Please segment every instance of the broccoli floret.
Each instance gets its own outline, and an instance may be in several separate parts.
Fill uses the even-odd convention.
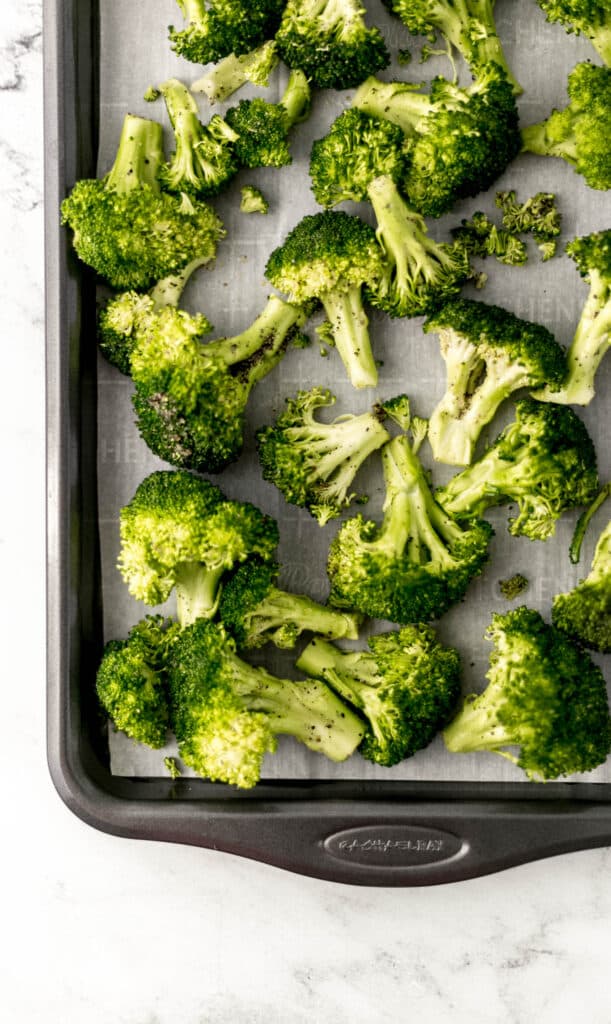
[[[241,335],[202,344],[199,317],[167,307],[156,318],[154,328],[140,338],[131,356],[131,376],[136,386],[133,401],[139,431],[151,450],[172,465],[204,472],[219,472],[240,455],[243,446],[244,416],[251,391],[280,361],[307,317],[303,310],[272,295],[259,317]]]
[[[594,769],[605,760],[611,748],[611,722],[604,679],[600,670],[581,649],[553,627],[546,624],[536,611],[521,607],[502,615],[494,615],[488,634],[494,645],[487,677],[489,683],[483,694],[467,696],[462,709],[444,732],[446,747],[453,753],[487,751],[501,755],[516,764],[533,780],[546,780]],[[513,754],[507,747],[519,747],[519,751]]]
[[[124,122],[116,159],[111,171],[102,179],[83,179],[77,183],[62,204],[62,221],[74,231],[73,244],[80,259],[93,268],[115,288],[141,290],[170,275],[180,271],[195,259],[213,259],[217,243],[225,233],[222,224],[212,209],[204,203],[191,200],[188,196],[175,197],[161,192],[158,177],[163,160],[161,124],[127,114]]]
[[[357,217],[341,212],[325,212],[304,217],[269,258],[265,273],[269,281],[292,300],[299,303],[314,299],[320,300],[329,320],[335,345],[354,387],[375,387],[378,377],[368,330],[368,320],[363,307],[361,289],[364,284],[373,287],[383,272],[384,260],[373,229]]]
[[[595,395],[595,380],[598,368],[611,345],[611,229],[575,239],[566,246],[566,251],[575,262],[580,273],[589,286],[589,292],[577,328],[567,355],[568,373],[561,387],[549,387],[535,393],[535,397],[544,401],[567,404],[588,405]]]
[[[507,230],[498,228],[483,212],[478,211],[469,219],[463,219],[460,226],[452,229],[452,235],[455,240],[465,251],[469,256],[483,258],[492,255],[501,263],[512,266],[520,266],[526,263],[528,258],[526,244],[514,234]]]
[[[460,696],[460,658],[457,651],[440,645],[432,627],[420,624],[373,636],[368,641],[369,650],[342,651],[323,640],[314,638],[297,660],[298,669],[321,679],[336,691],[342,699],[357,708],[366,720],[367,730],[358,751],[366,758],[377,764],[390,767],[411,756],[428,745],[448,721],[455,709]]]
[[[356,474],[369,455],[388,441],[390,436],[382,424],[378,410],[357,415],[344,415],[329,423],[320,422],[315,416],[317,409],[334,405],[335,395],[319,386],[307,391],[301,391],[293,398],[287,400],[286,408],[271,426],[261,428],[257,433],[257,443],[263,478],[275,484],[289,503],[308,509],[321,526],[336,517],[358,497],[351,490]]]
[[[118,566],[132,596],[152,606],[165,602],[175,589],[179,623],[184,626],[200,616],[208,618],[215,614],[219,601],[221,580],[225,572],[254,554],[266,560],[273,557],[278,541],[277,524],[253,505],[226,499],[218,487],[185,471],[159,471],[151,474],[140,484],[131,500],[120,512],[121,549]]]
[[[358,515],[344,523],[331,544],[328,565],[331,588],[330,602],[337,607],[354,608],[370,616],[404,624],[426,621],[440,616],[463,597],[471,579],[480,573],[487,559],[489,543],[493,530],[483,519],[461,524],[450,515],[434,500],[424,471],[405,436],[398,436],[381,450],[386,487],[383,522],[381,526]]]
[[[131,371],[131,357],[138,340],[154,330],[163,329],[163,322],[165,318],[173,319],[174,313],[167,314],[163,312],[167,307],[177,308],[183,291],[189,279],[196,269],[209,261],[200,259],[194,261],[177,274],[171,275],[161,281],[147,294],[130,291],[117,295],[104,306],[98,317],[98,339],[100,348],[107,360],[124,374],[129,375]],[[192,316],[198,336],[204,336],[212,330],[212,325],[202,313]]]
[[[343,761],[355,751],[362,739],[364,728],[359,718],[324,684],[317,680],[286,680],[275,677],[262,668],[249,665],[237,656],[234,642],[222,625],[200,619],[182,631],[173,649],[169,669],[172,721],[182,761],[203,777],[249,789],[259,781],[265,754],[275,752],[278,734],[286,734],[336,762]]]
[[[284,4],[282,0],[205,0],[176,0],[187,24],[182,30],[170,25],[169,34],[173,50],[188,61],[198,64],[216,62],[232,54],[239,56],[247,54],[274,36]]]
[[[587,504],[593,499],[599,486],[594,445],[584,424],[572,410],[564,406],[540,403],[530,399],[523,399],[516,404],[516,418],[476,462],[452,478],[448,484],[437,491],[436,497],[446,510],[458,518],[482,515],[487,508],[509,501],[518,503],[519,515],[510,521],[510,534],[528,536],[532,540],[545,540],[554,535],[556,522],[566,509]]]
[[[424,219],[404,201],[391,177],[378,177],[371,183],[368,192],[378,223],[376,234],[385,257],[384,272],[373,285],[367,287],[366,296],[372,305],[385,311],[392,317],[411,317],[430,313],[458,292],[471,273],[468,255],[460,244],[437,243],[428,236]]]
[[[561,216],[556,204],[556,197],[553,193],[538,192],[522,204],[517,202],[515,191],[498,191],[495,198],[496,206],[502,210],[502,223],[505,230],[518,234],[531,232],[545,261],[556,254],[556,242],[561,230]]]
[[[314,142],[311,152],[310,171],[314,196],[321,206],[328,208],[346,200],[363,201],[368,198],[368,187],[375,178],[385,175],[397,182],[403,174],[405,162],[403,133],[398,126],[387,120],[376,117],[356,108],[348,108],[335,120],[326,136]]]
[[[160,180],[166,191],[204,197],[216,195],[229,183],[239,168],[235,150],[238,136],[224,119],[215,114],[206,126],[199,121],[197,104],[188,89],[178,79],[170,79],[159,87],[164,99],[175,137],[175,150],[168,163],[161,168]]]
[[[252,185],[242,186],[241,193],[240,212],[247,214],[252,214],[257,213],[265,215],[269,210],[269,203],[265,198],[262,192]]]
[[[447,376],[446,392],[429,419],[429,438],[435,459],[448,464],[466,466],[471,463],[476,443],[484,426],[491,421],[502,402],[518,389],[544,382],[558,385],[563,381],[566,371],[566,360],[564,352],[547,329],[542,326],[519,318],[502,308],[470,300],[456,299],[448,303],[428,319],[424,326],[425,332],[437,332],[440,338],[441,353],[446,364]]]
[[[293,648],[304,630],[332,639],[357,639],[361,616],[327,607],[302,594],[289,593],[275,586],[281,568],[278,564],[253,558],[243,563],[224,585],[219,606],[220,619],[236,641],[239,649],[260,647],[271,641],[279,648]]]
[[[157,749],[165,745],[169,724],[169,712],[165,670],[169,650],[175,639],[178,627],[159,616],[148,616],[132,628],[126,640],[107,642],[96,678],[96,689],[99,701],[117,729],[136,741]]]
[[[166,756],[168,757],[164,757],[164,765],[173,781],[181,777],[182,773],[174,757]]]
[[[288,0],[276,39],[279,54],[289,67],[301,69],[317,88],[347,89],[356,86],[368,76],[389,65],[390,57],[382,36],[377,28],[367,28],[364,18],[365,9],[360,0]]]
[[[235,145],[235,154],[242,167],[252,168],[267,166],[284,166],[292,162],[288,141],[290,132],[294,125],[304,120],[309,115],[311,94],[307,79],[301,70],[291,71],[286,90],[278,103],[271,103],[260,98],[244,100],[226,112],[226,121],[238,136]]]
[[[509,601],[517,599],[529,586],[529,581],[524,575],[517,573],[506,579],[499,581],[499,588],[503,597]]]
[[[248,82],[260,87],[267,87],[269,83],[269,76],[278,64],[278,56],[274,40],[268,40],[251,52],[238,57],[234,54],[231,54],[212,67],[206,74],[191,85],[191,93],[204,93],[211,104],[226,100],[235,92]]]
[[[422,86],[403,82],[382,83],[373,77],[364,82],[354,97],[353,105],[378,118],[385,118],[401,128],[405,136],[406,169],[401,185],[412,206],[425,216],[437,217],[448,211],[458,199],[484,191],[496,180],[519,151],[521,146],[515,97],[503,73],[494,63],[483,68],[474,83],[465,89],[438,76],[431,84],[430,93],[422,93]]]
[[[537,0],[545,14],[548,22],[561,24],[568,33],[578,33],[587,38],[604,61],[607,66],[611,65],[611,7],[608,0],[560,0]]]
[[[496,27],[494,15],[494,0],[384,0],[385,5],[400,18],[412,34],[425,36],[433,43],[439,34],[446,40],[450,49],[454,48],[465,58],[475,76],[482,67],[493,61],[505,72],[515,94],[519,95],[523,90],[511,74]]]
[[[609,522],[600,535],[595,551],[590,572],[576,587],[567,593],[557,595],[553,600],[552,617],[554,625],[564,633],[591,649],[604,653],[611,653],[611,522]]]
[[[560,157],[571,165],[577,174],[581,175],[590,189],[607,190],[611,187],[611,148],[608,141],[611,134],[611,69],[581,62],[571,72],[568,79],[569,104],[561,110],[554,109],[546,120],[522,129],[522,151],[544,156]]]

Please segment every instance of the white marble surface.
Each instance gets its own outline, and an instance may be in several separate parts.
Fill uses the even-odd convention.
[[[610,1024],[611,1000],[606,989],[611,941],[611,850],[582,852],[516,868],[491,877],[427,890],[359,889],[314,881],[216,852],[117,839],[94,832],[71,815],[56,796],[46,771],[44,745],[44,504],[41,4],[36,0],[5,1],[0,19],[0,292],[4,371],[0,376],[0,438],[4,483],[0,508],[0,616],[2,643],[4,819],[1,865],[3,953],[0,959],[1,1018],[14,1024],[180,1024],[364,1024],[414,1020],[429,1024],[448,1018],[454,1024],[563,1024],[579,1019],[591,1024]]]

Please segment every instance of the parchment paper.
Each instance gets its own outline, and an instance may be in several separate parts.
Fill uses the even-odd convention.
[[[370,324],[375,356],[383,361],[378,390],[354,391],[334,350],[324,359],[311,325],[309,350],[290,349],[283,361],[256,390],[249,403],[245,451],[239,461],[214,479],[230,497],[252,501],[280,520],[281,585],[323,600],[327,597],[326,554],[339,519],[321,529],[308,513],[288,505],[274,487],[261,480],[253,441],[254,431],[281,411],[285,397],[317,383],[330,387],[338,398],[333,414],[364,411],[378,398],[408,392],[414,413],[428,417],[444,390],[445,372],[436,337],[422,334],[422,319],[393,320],[372,310]],[[215,205],[228,231],[213,269],[200,271],[185,293],[184,304],[190,311],[203,310],[215,326],[214,337],[229,336],[248,327],[272,290],[262,275],[268,255],[305,213],[317,212],[307,171],[311,144],[349,103],[353,93],[316,92],[311,118],[292,133],[292,166],[241,172]],[[549,617],[552,595],[569,589],[587,573],[604,512],[595,521],[585,544],[580,566],[571,566],[567,552],[577,514],[564,514],[554,538],[544,543],[511,537],[507,531],[508,508],[488,513],[496,532],[487,569],[469,588],[467,599],[438,622],[441,640],[458,648],[463,658],[465,693],[482,690],[491,646],[483,637],[492,613],[525,603]],[[105,173],[112,163],[123,118],[127,111],[167,122],[163,101],[148,105],[142,98],[147,87],[174,75],[189,85],[204,71],[171,53],[166,25],[182,23],[176,0],[150,0],[145,4],[101,0],[101,130],[99,173]],[[129,501],[142,478],[165,465],[149,452],[133,424],[130,381],[99,357],[99,503],[105,638],[121,638],[149,609],[130,597],[117,569],[119,509]],[[596,57],[587,42],[546,23],[534,0],[497,0],[497,24],[512,69],[526,91],[518,102],[523,125],[539,120],[566,101],[566,77],[577,61]],[[266,759],[264,778],[305,778],[524,781],[523,773],[496,755],[449,755],[439,737],[430,747],[392,769],[377,768],[358,756],[337,767],[289,739],[282,739],[277,754]],[[568,346],[588,291],[571,260],[563,255],[543,264],[532,241],[529,262],[524,268],[506,268],[489,258],[483,266],[490,278],[484,290],[464,289],[465,295],[506,306],[521,317],[540,321]],[[432,237],[447,241],[449,228],[478,209],[493,214],[495,190],[514,188],[522,201],[540,189],[556,192],[564,220],[560,248],[573,236],[607,227],[611,222],[609,194],[591,191],[562,160],[523,156],[517,159],[487,194],[465,201],[440,220],[428,222]],[[413,61],[407,68],[394,64],[379,77],[428,82],[435,74],[452,75],[445,57],[419,64],[419,42],[377,2],[369,0],[370,20],[382,29],[393,57],[403,46],[412,49]],[[111,765],[114,774],[134,776],[166,775],[163,756],[176,753],[175,744],[154,752],[111,730]],[[606,413],[611,367],[609,358],[597,376],[597,399],[581,412],[598,446],[601,480],[611,475],[609,418]],[[282,67],[275,72],[269,90],[242,89],[224,105],[211,106],[200,96],[201,120],[257,92],[273,102],[281,96],[288,72]],[[384,489],[375,455],[356,481],[370,497],[365,514],[379,519]],[[249,182],[261,188],[271,204],[268,216],[246,215],[239,211],[240,187]],[[280,675],[295,675],[292,655],[269,646],[252,658]],[[521,571],[531,582],[522,599],[511,604],[500,596],[499,580]],[[487,436],[492,439],[513,416],[513,403],[507,402],[491,426]],[[586,776],[588,781],[611,781],[610,762]],[[345,204],[341,207],[374,222],[368,205]],[[434,464],[434,481],[442,484],[455,470]],[[433,467],[427,443],[421,450],[423,461]],[[386,626],[378,621],[370,629],[377,633]],[[171,151],[172,135],[167,131],[167,152]],[[173,613],[172,602],[158,610]]]

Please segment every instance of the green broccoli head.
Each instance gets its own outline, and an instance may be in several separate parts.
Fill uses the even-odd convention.
[[[129,115],[125,119],[116,159],[112,169],[103,179],[83,179],[77,183],[62,204],[62,221],[74,231],[73,244],[78,256],[117,289],[143,290],[170,274],[180,271],[195,259],[210,259],[214,257],[218,240],[225,234],[222,224],[214,212],[205,203],[192,201],[185,195],[179,197],[160,192],[158,176],[163,160],[161,124]]]
[[[568,33],[579,33],[589,40],[604,61],[607,66],[611,65],[611,9],[608,0],[537,0],[549,22],[561,24]]]
[[[438,333],[447,372],[447,389],[429,420],[429,438],[435,459],[445,463],[462,466],[471,464],[476,443],[484,426],[491,421],[502,402],[519,388],[544,384],[558,385],[563,381],[566,371],[566,355],[547,329],[540,325],[520,319],[505,309],[470,300],[457,299],[449,302],[426,320],[424,331]]]
[[[299,68],[317,88],[347,89],[358,85],[363,79],[388,65],[390,57],[382,36],[377,28],[368,28],[364,20],[365,9],[360,0],[287,0],[276,41],[280,56],[290,68]]]
[[[314,196],[321,206],[328,208],[346,200],[363,201],[368,198],[368,187],[375,178],[384,175],[395,181],[399,180],[404,170],[405,156],[403,150],[404,138],[401,129],[389,121],[371,115],[360,109],[348,108],[335,120],[326,136],[314,142],[311,152],[310,171]]]
[[[379,177],[371,182],[368,192],[378,222],[377,237],[385,257],[384,272],[373,285],[368,286],[366,296],[372,305],[383,310],[392,317],[411,317],[429,313],[457,294],[471,273],[469,257],[463,246],[457,243],[437,243],[429,237],[424,219],[403,200],[391,177]]]
[[[429,744],[448,721],[460,697],[460,658],[457,651],[440,645],[433,629],[426,625],[418,624],[370,637],[368,641],[369,650],[341,651],[324,640],[314,638],[297,660],[297,668],[324,681],[365,718],[367,728],[359,750],[364,757],[378,765],[392,766],[409,757]]]
[[[341,212],[327,212],[304,217],[288,235],[282,245],[273,251],[266,266],[266,277],[280,291],[288,295],[291,300],[300,303],[315,299],[320,300],[328,317],[334,341],[354,387],[376,386],[377,372],[368,331],[368,322],[362,303],[362,285],[373,286],[383,272],[384,260],[373,229],[358,217]]]
[[[546,120],[522,129],[522,151],[539,155],[563,158],[582,177],[590,188],[604,191],[611,188],[611,151],[608,141],[611,131],[611,68],[598,66],[586,62],[576,65],[568,79],[569,104],[561,110],[554,110]]]
[[[257,444],[263,477],[276,485],[289,503],[308,509],[321,525],[336,517],[358,497],[351,490],[356,474],[369,455],[388,441],[390,436],[382,424],[377,410],[359,415],[344,415],[329,423],[320,422],[315,417],[317,409],[334,405],[335,396],[326,389],[315,387],[287,400],[286,408],[272,425],[257,431]]]
[[[308,82],[302,71],[296,69],[291,74],[285,91],[279,103],[271,103],[260,98],[243,100],[235,107],[228,110],[225,116],[227,123],[236,134],[234,149],[238,162],[242,167],[253,168],[265,166],[281,167],[292,162],[289,144],[289,137],[292,127],[309,115],[311,94]]]
[[[364,730],[360,719],[324,684],[316,680],[282,680],[241,660],[236,653],[235,643],[222,625],[200,619],[182,631],[172,651],[168,673],[173,725],[182,761],[204,777],[249,789],[259,781],[265,754],[275,752],[278,734],[286,734],[334,761],[343,761],[355,751],[362,739]]]
[[[517,109],[511,85],[498,65],[491,64],[481,69],[476,81],[465,89],[440,77],[434,79],[429,93],[423,93],[420,86],[402,82],[382,83],[373,78],[363,83],[353,100],[354,106],[379,118],[385,118],[400,127],[405,135],[405,171],[400,184],[413,207],[425,216],[437,217],[448,211],[460,199],[486,190],[500,175],[521,149]]]
[[[594,445],[584,423],[572,410],[564,406],[540,403],[529,398],[516,403],[516,418],[476,462],[452,478],[448,484],[436,492],[437,500],[453,515],[461,518],[482,515],[487,508],[509,501],[518,503],[519,516],[510,520],[510,533],[544,541],[554,534],[556,522],[566,509],[587,504],[595,497],[598,487],[598,477]]]
[[[476,78],[482,68],[494,61],[505,74],[516,96],[523,90],[510,71],[496,27],[494,16],[494,0],[395,0],[384,0],[385,6],[400,18],[412,34],[425,36],[433,42],[439,34],[462,55]]]
[[[258,318],[240,335],[203,344],[201,338],[202,319],[174,309],[164,309],[155,319],[154,328],[140,337],[131,357],[131,375],[136,387],[133,402],[141,435],[151,450],[172,465],[207,472],[220,472],[242,452],[245,410],[252,388],[275,367],[305,320],[305,312],[273,295]]]
[[[403,624],[427,621],[439,617],[463,597],[471,579],[480,573],[487,559],[489,542],[493,532],[489,524],[479,519],[462,525],[442,509],[433,498],[425,473],[404,435],[391,441],[382,451],[386,491],[383,523],[379,526],[359,515],[348,520],[341,528],[331,544],[327,569],[331,584],[330,602],[337,607],[355,608],[367,615]]]
[[[304,631],[312,632],[330,639],[346,638],[357,639],[361,616],[324,606],[304,595],[290,593],[276,587],[280,566],[276,563],[252,558],[241,564],[224,585],[219,606],[220,619],[233,637],[240,649],[261,647],[271,640],[279,648],[293,648]]]
[[[169,35],[175,52],[189,61],[198,64],[216,62],[231,54],[239,56],[248,53],[273,36],[278,26],[284,2],[279,0],[182,0],[177,1],[187,25],[181,29],[170,26]]]
[[[444,732],[445,744],[452,753],[487,751],[500,754],[519,766],[531,780],[547,780],[594,769],[605,760],[611,748],[611,723],[605,683],[601,672],[584,651],[552,626],[547,625],[538,613],[524,606],[502,615],[494,614],[488,635],[494,645],[487,677],[489,684],[482,694],[468,696],[462,709]],[[520,751],[513,753],[508,748],[518,747]]]
[[[554,599],[552,609],[552,618],[555,626],[574,640],[578,641],[589,648],[604,653],[611,653],[611,522],[609,522],[600,535],[595,551],[590,572],[587,577],[569,592],[557,595]]]
[[[215,196],[231,181],[239,168],[235,150],[238,136],[224,119],[215,114],[206,126],[199,121],[197,105],[189,90],[177,79],[169,79],[158,88],[164,97],[168,113],[175,134],[175,150],[168,163],[162,166],[159,176],[163,189],[180,195],[184,193],[197,197]]]
[[[220,595],[220,585],[223,574],[255,553],[264,559],[272,558],[278,542],[277,524],[252,504],[227,500],[218,488],[208,481],[179,470],[156,472],[148,476],[139,486],[130,502],[120,512],[121,549],[118,566],[132,596],[150,605],[156,605],[166,601],[175,589],[179,621],[184,626],[199,616],[210,617],[215,613]]]
[[[168,623],[160,616],[148,616],[132,628],[126,640],[109,642],[105,647],[96,678],[96,690],[100,703],[117,729],[136,741],[157,749],[165,745],[169,724],[169,712],[165,670],[168,654],[177,632],[177,625]]]

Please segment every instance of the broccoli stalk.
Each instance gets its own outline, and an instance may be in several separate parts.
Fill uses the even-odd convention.
[[[278,564],[253,558],[241,565],[224,586],[219,607],[219,617],[236,641],[239,648],[261,647],[270,640],[279,648],[293,648],[303,631],[309,631],[331,639],[342,638],[357,639],[361,616],[324,606],[303,594],[290,593],[275,586],[280,568]]]
[[[607,66],[611,66],[611,11],[607,0],[558,0],[537,0],[549,22],[562,24],[568,34],[575,32],[581,34],[588,39]]]
[[[162,84],[159,89],[164,98],[176,141],[176,149],[168,164],[162,169],[161,181],[168,191],[203,196],[216,195],[228,183],[238,170],[234,149],[238,136],[221,116],[214,115],[206,127],[199,121],[197,104],[188,89],[178,79],[170,79]]]
[[[453,477],[446,486],[436,491],[436,498],[450,514],[460,518],[481,515],[487,509],[508,500],[517,502],[520,514],[509,522],[512,535],[523,535],[535,540],[545,540],[554,534],[557,519],[567,508],[588,504],[595,495],[598,485],[595,448],[585,426],[573,411],[562,406],[542,404],[530,399],[523,399],[516,404],[516,420],[507,427],[477,461]]]
[[[321,679],[364,716],[368,728],[358,751],[367,759],[381,765],[392,766],[427,746],[446,723],[454,710],[460,695],[460,659],[457,651],[440,645],[432,628],[425,625],[415,625],[371,637],[368,641],[369,651],[341,651],[317,636],[303,651],[295,665],[298,669]]]
[[[570,591],[555,596],[552,607],[552,619],[555,626],[570,637],[591,649],[604,653],[611,653],[611,522],[609,522],[600,535],[595,550],[589,574]],[[608,495],[608,487],[604,496]]]
[[[543,401],[567,404],[588,405],[595,393],[595,379],[600,364],[611,345],[611,229],[575,239],[567,245],[566,251],[574,260],[581,275],[589,285],[589,292],[573,339],[567,355],[568,373],[562,386],[558,388],[549,387],[535,393],[535,397]]]
[[[273,425],[259,429],[257,443],[263,477],[276,485],[289,503],[308,509],[321,526],[340,514],[357,496],[350,490],[357,472],[368,457],[391,438],[379,419],[385,415],[382,409],[357,415],[344,415],[328,424],[315,419],[316,409],[334,404],[336,398],[327,390],[317,387],[287,399],[287,407]]]
[[[488,543],[492,532],[490,525],[478,520],[462,526],[433,499],[424,470],[409,444],[408,438],[404,435],[395,438],[381,450],[386,490],[383,524],[379,527],[358,515],[345,523],[331,543],[327,572],[331,582],[331,603],[338,607],[355,608],[367,615],[400,623],[421,622],[438,617],[463,596],[471,579],[480,572],[487,558]]]
[[[467,697],[462,709],[443,733],[447,749],[454,753],[486,751],[501,755],[520,767],[531,780],[545,780],[594,769],[605,760],[611,748],[611,724],[605,683],[601,672],[580,647],[574,644],[555,628],[546,624],[537,612],[522,606],[503,615],[494,615],[488,634],[494,645],[487,676],[488,686],[482,694]],[[513,753],[506,747],[520,747],[519,753]]]
[[[211,70],[192,84],[190,88],[192,93],[204,93],[211,104],[224,101],[248,82],[260,87],[268,87],[270,74],[278,64],[278,57],[274,40],[268,40],[250,53],[240,56],[231,54],[213,66]]]
[[[389,176],[381,176],[372,181],[368,189],[368,195],[373,207],[378,225],[376,234],[386,258],[385,272],[373,288],[368,289],[367,295],[373,305],[382,309],[394,317],[414,316],[426,314],[457,293],[470,274],[468,255],[461,246],[436,243],[428,236],[425,221],[407,205],[401,197],[395,184]]]
[[[181,633],[173,649],[169,667],[169,683],[173,724],[182,760],[201,776],[246,788],[252,787],[260,780],[264,755],[275,751],[279,734],[290,735],[309,748],[337,762],[345,760],[355,751],[362,739],[364,730],[362,722],[333,692],[318,680],[295,681],[276,678],[264,669],[247,664],[235,653],[235,643],[220,624],[199,620]]]
[[[68,224],[74,232],[73,244],[80,259],[91,266],[115,288],[141,290],[170,275],[180,271],[195,259],[211,259],[215,254],[217,241],[225,233],[215,213],[204,203],[191,201],[186,195],[179,198],[161,192],[158,178],[163,163],[162,130],[160,123],[127,114],[124,121],[115,161],[109,173],[102,179],[83,179],[77,183],[62,204],[62,223]]]
[[[311,92],[306,76],[299,70],[293,70],[290,75],[285,91],[277,104],[258,98],[243,101],[226,112],[226,122],[236,134],[235,151],[236,157],[242,167],[253,168],[264,166],[280,167],[289,164],[292,159],[288,142],[291,129],[309,115]]]

